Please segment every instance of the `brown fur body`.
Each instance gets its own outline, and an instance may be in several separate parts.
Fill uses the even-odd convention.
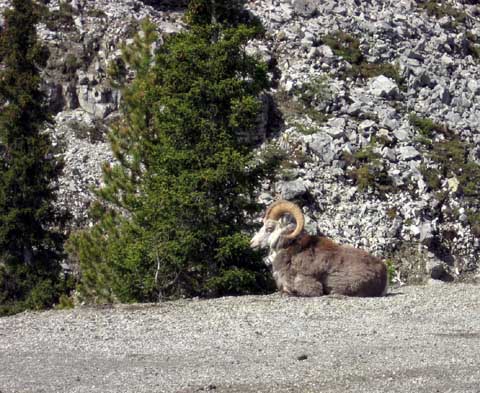
[[[339,245],[324,236],[311,236],[303,232],[300,236],[277,247],[277,252],[272,262],[273,274],[279,290],[285,293],[300,296],[319,296],[329,294],[337,294],[351,296],[381,296],[385,294],[388,279],[386,265],[378,258],[371,255],[363,250],[344,245]]]

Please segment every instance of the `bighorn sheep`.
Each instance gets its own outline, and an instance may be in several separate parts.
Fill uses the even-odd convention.
[[[251,248],[270,248],[269,260],[272,264],[272,272],[278,288],[283,293],[300,296],[320,296],[326,294],[337,294],[351,296],[381,296],[386,293],[388,282],[386,265],[378,258],[370,255],[366,251],[345,245],[339,245],[327,237],[321,236],[311,236],[304,231],[304,218],[302,210],[294,203],[282,200],[274,203],[268,208],[264,218],[263,226],[251,240]],[[288,213],[295,219],[296,224],[286,223],[282,218]]]

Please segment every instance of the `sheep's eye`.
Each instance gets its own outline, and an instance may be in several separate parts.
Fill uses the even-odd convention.
[[[272,230],[275,228],[271,227],[267,227],[266,229],[267,230],[265,231],[270,233],[274,231]]]

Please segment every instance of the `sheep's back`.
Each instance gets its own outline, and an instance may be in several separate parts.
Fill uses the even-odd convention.
[[[327,271],[321,279],[326,293],[337,293],[352,296],[381,296],[384,292],[387,282],[387,269],[385,263],[377,257],[371,255],[363,250],[347,246],[342,246],[332,255],[328,265]]]
[[[290,268],[293,274],[300,272],[314,277],[323,284],[325,294],[334,293],[352,296],[379,296],[383,294],[387,281],[387,272],[386,265],[378,258],[363,250],[349,246],[339,245],[325,237],[314,237],[305,235],[290,249],[291,264]]]

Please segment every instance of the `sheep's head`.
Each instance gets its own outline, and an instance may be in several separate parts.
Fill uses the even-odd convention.
[[[284,242],[280,242],[280,239],[287,240],[291,240],[297,237],[302,232],[304,225],[304,220],[303,213],[299,207],[293,203],[288,201],[280,200],[269,206],[265,215],[262,228],[255,234],[250,243],[252,248],[266,248],[268,247],[273,250],[278,248]],[[290,214],[295,220],[295,224],[293,225],[283,219],[286,214]]]

